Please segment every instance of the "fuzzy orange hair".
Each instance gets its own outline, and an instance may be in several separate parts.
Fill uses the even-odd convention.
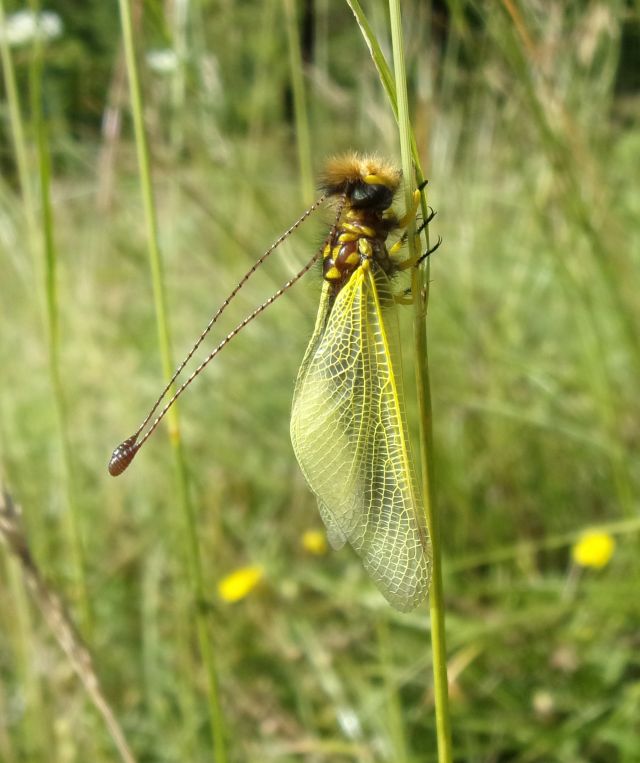
[[[376,176],[379,183],[395,192],[400,184],[401,172],[390,162],[374,154],[361,154],[357,152],[349,152],[331,158],[326,164],[321,179],[321,186],[329,194],[343,193],[351,185],[359,181],[365,183],[368,176]]]

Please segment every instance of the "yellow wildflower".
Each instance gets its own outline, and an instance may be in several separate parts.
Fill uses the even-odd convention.
[[[264,572],[262,568],[258,566],[248,566],[239,568],[223,578],[218,585],[218,594],[221,599],[227,602],[235,602],[244,598],[254,590],[263,577]]]
[[[328,548],[325,533],[317,530],[306,530],[302,537],[302,547],[308,552],[315,555],[322,555],[326,553]]]
[[[596,569],[600,569],[606,566],[612,557],[615,547],[615,540],[610,534],[600,531],[592,530],[584,533],[581,537],[574,545],[572,549],[573,560],[577,564],[583,567],[591,567]]]

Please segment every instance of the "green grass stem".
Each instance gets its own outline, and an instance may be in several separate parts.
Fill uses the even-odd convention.
[[[20,521],[20,511],[15,505],[8,491],[0,483],[0,537],[18,565],[20,574],[50,631],[82,684],[87,696],[102,719],[124,763],[137,763],[121,727],[102,688],[91,653],[79,634],[74,622],[67,613],[65,603],[55,590],[50,587],[43,576],[32,554]],[[19,647],[20,652],[27,657],[27,645]],[[92,749],[89,754],[96,755]]]
[[[389,103],[400,129],[397,92],[394,76],[385,58],[381,47],[358,0],[345,0],[355,17],[365,42],[367,46],[387,96]],[[410,129],[409,138],[413,162],[412,175],[419,184],[425,179],[421,167],[421,162],[413,130]],[[426,217],[428,213],[424,192],[420,200],[422,216]],[[428,274],[430,262],[426,260],[426,273]],[[424,232],[428,243],[428,227]]]
[[[16,164],[20,194],[24,211],[25,227],[29,243],[29,250],[34,262],[34,269],[38,272],[39,266],[37,257],[38,245],[37,233],[38,227],[32,187],[29,177],[29,167],[28,152],[14,69],[13,61],[6,34],[0,34],[0,54],[11,137]],[[32,640],[31,626],[23,588],[17,576],[14,563],[7,559],[7,575],[16,605],[17,613],[15,620],[16,632],[20,634],[19,643],[26,645]],[[26,686],[31,699],[30,707],[40,715],[41,709],[41,692],[33,670],[25,669],[29,661],[25,659],[23,650],[20,654],[19,666],[22,671]],[[0,0],[0,28],[6,28],[4,0]],[[34,727],[33,739],[37,742],[42,730],[37,728],[40,724],[34,719]]]
[[[594,529],[594,524],[570,532],[551,535],[536,541],[524,541],[502,547],[491,549],[475,554],[464,555],[451,560],[448,564],[448,571],[453,572],[461,572],[479,567],[496,565],[501,563],[541,552],[564,548],[571,546],[577,541],[584,532]],[[624,536],[640,532],[640,517],[609,522],[600,523],[595,526],[598,531],[615,536]]]
[[[181,442],[177,406],[168,413],[170,437],[174,461],[176,485],[184,524],[184,553],[187,559],[192,598],[191,606],[195,616],[199,646],[207,675],[208,687],[208,709],[216,763],[225,763],[227,759],[224,722],[220,704],[216,666],[206,613],[201,604],[206,598],[195,512],[189,493],[187,469]],[[158,341],[165,379],[171,378],[174,365],[172,358],[168,315],[166,302],[163,269],[159,246],[157,217],[152,188],[149,153],[143,119],[142,98],[135,50],[131,7],[128,0],[119,0],[123,40],[128,77],[146,231],[147,243],[153,289]]]
[[[30,180],[29,157],[13,61],[6,34],[1,34],[0,39],[0,54],[2,65],[6,100],[10,127],[10,131],[16,163],[21,198],[25,214],[26,228],[30,244],[30,251],[37,266],[38,236],[38,226],[32,182]],[[4,0],[0,0],[0,27],[4,29],[6,25],[6,18],[4,6]]]
[[[427,259],[426,265],[412,272],[412,290],[415,308],[414,325],[414,346],[420,434],[420,456],[423,494],[427,521],[432,541],[433,561],[430,603],[436,727],[439,763],[451,763],[452,754],[446,656],[445,615],[441,567],[441,554],[438,523],[434,502],[432,417],[426,333],[426,313],[428,294],[428,278],[429,264]],[[400,4],[399,0],[390,0],[389,4],[395,78],[394,78],[358,0],[347,0],[362,32],[398,123],[403,174],[405,179],[405,206],[410,207],[415,186],[415,177],[420,182],[423,178],[416,144],[410,124]],[[411,221],[408,229],[409,255],[416,258],[415,222]],[[424,216],[427,212],[424,197],[421,203]]]
[[[29,711],[25,713],[25,737],[31,741],[30,755],[44,755],[51,745],[51,723],[45,708],[40,674],[37,667],[36,638],[29,609],[25,590],[15,562],[6,556],[6,569],[16,616],[11,621],[10,630],[13,634],[18,657],[17,666],[25,687],[26,705]],[[41,273],[42,267],[38,256],[39,250],[38,222],[29,166],[29,154],[12,57],[6,34],[0,34],[0,52],[10,130],[16,164],[19,191],[24,211],[24,228],[35,273]],[[31,522],[30,531],[39,547],[41,534],[38,522]],[[43,290],[38,288],[36,292],[39,303],[41,320],[45,316]],[[4,0],[0,0],[0,28],[6,28]],[[0,464],[4,467],[4,459],[0,456]]]
[[[385,688],[387,715],[390,737],[393,743],[394,763],[407,763],[410,759],[408,755],[407,733],[402,710],[402,704],[398,689],[397,682],[394,678],[393,661],[390,630],[388,620],[379,617],[376,621],[376,630],[380,665],[382,669]]]
[[[31,613],[24,583],[17,562],[6,553],[6,567],[12,599],[15,605],[15,617],[6,633],[7,637],[14,641],[14,653],[17,657],[16,666],[25,689],[25,704],[27,711],[24,716],[24,738],[29,740],[29,755],[35,759],[44,759],[51,749],[52,739],[51,720],[46,708],[43,695],[43,688],[38,667],[38,642],[33,625]]]
[[[54,223],[51,193],[51,160],[48,137],[48,125],[43,108],[43,43],[40,35],[34,35],[29,72],[29,89],[32,124],[35,137],[39,184],[40,220],[44,266],[42,273],[44,280],[45,327],[48,356],[48,370],[55,411],[57,436],[61,452],[61,483],[66,502],[65,520],[74,589],[72,598],[80,609],[80,621],[86,638],[91,641],[92,615],[86,575],[86,563],[81,532],[80,507],[77,499],[73,459],[73,449],[69,434],[69,420],[60,365],[59,303],[57,285],[58,256],[54,234]],[[26,188],[30,180],[25,176]],[[17,137],[15,145],[21,141]]]
[[[305,204],[312,204],[314,197],[314,188],[311,155],[311,144],[308,111],[305,91],[304,76],[297,21],[296,4],[291,0],[283,0],[284,6],[292,90],[293,94],[294,113],[296,133],[296,142],[301,180],[301,191]]]
[[[439,763],[449,763],[453,760],[448,689],[445,623],[445,609],[441,565],[441,545],[438,518],[435,506],[433,459],[432,413],[426,330],[428,260],[426,266],[412,269],[412,292],[414,304],[414,347],[419,419],[422,488],[427,523],[430,531],[432,546],[432,579],[429,602],[431,621],[431,634],[438,757]],[[409,111],[400,0],[390,0],[389,7],[397,103],[398,122],[406,208],[412,204],[415,187],[415,168],[420,166],[414,158],[412,134]],[[419,253],[416,249],[415,224],[412,220],[408,228],[409,256],[414,259]]]
[[[174,156],[178,157],[183,149],[185,138],[185,108],[187,77],[186,69],[189,50],[188,29],[189,7],[189,0],[173,4],[168,25],[172,29],[171,41],[177,60],[177,64],[171,78],[171,117],[169,135]]]

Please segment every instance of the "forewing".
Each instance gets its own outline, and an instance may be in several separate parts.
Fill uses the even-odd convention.
[[[360,268],[338,294],[332,305],[330,297],[321,308],[313,337],[299,374],[294,397],[291,430],[294,449],[308,483],[318,499],[321,514],[333,543],[347,539],[362,559],[366,570],[392,605],[403,611],[412,610],[425,596],[428,589],[430,569],[430,549],[422,507],[412,474],[407,430],[402,407],[402,382],[399,362],[397,321],[388,279],[383,272]]]
[[[324,281],[315,328],[298,373],[294,393],[290,429],[293,448],[305,478],[317,497],[321,517],[326,527],[329,541],[336,550],[345,544],[347,537],[332,512],[313,485],[320,483],[322,495],[328,496],[334,505],[339,499],[336,493],[343,495],[350,488],[345,484],[341,491],[338,484],[331,491],[326,483],[321,464],[324,460],[327,464],[340,453],[348,451],[350,444],[345,432],[335,431],[336,437],[331,436],[333,408],[327,404],[329,389],[333,386],[330,379],[326,380],[318,374],[317,365],[318,352],[323,342],[333,302],[330,292],[330,284]],[[313,369],[310,378],[309,369]]]

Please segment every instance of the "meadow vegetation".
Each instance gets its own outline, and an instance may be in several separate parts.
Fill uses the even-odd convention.
[[[62,29],[44,43],[3,44],[0,205],[0,480],[18,504],[32,555],[50,586],[62,595],[92,653],[104,690],[139,762],[212,761],[211,725],[225,732],[217,763],[384,761],[403,763],[437,761],[427,607],[403,616],[384,603],[350,551],[326,551],[318,511],[293,458],[288,429],[293,382],[315,319],[321,275],[315,269],[232,342],[180,402],[180,448],[172,448],[164,426],[117,481],[105,471],[112,448],[133,431],[163,387],[163,370],[120,22],[114,5],[61,2],[46,7],[59,13]],[[632,763],[640,758],[640,497],[640,331],[640,189],[639,4],[615,0],[407,2],[402,3],[412,121],[436,217],[430,231],[445,242],[431,261],[428,325],[437,508],[441,524],[454,760],[471,763]],[[243,273],[311,201],[324,157],[352,148],[399,158],[397,126],[358,26],[347,3],[151,1],[133,6],[133,37],[138,55],[161,264],[155,289],[166,301],[165,355],[178,362]],[[116,760],[113,742],[28,592],[20,564],[0,544],[0,760],[7,763]],[[214,332],[219,339],[302,266],[323,239],[332,213],[319,212],[289,239],[243,289]],[[408,417],[417,439],[410,308],[402,308]],[[386,3],[362,3],[384,53],[391,59]],[[18,4],[3,2],[5,29]]]

